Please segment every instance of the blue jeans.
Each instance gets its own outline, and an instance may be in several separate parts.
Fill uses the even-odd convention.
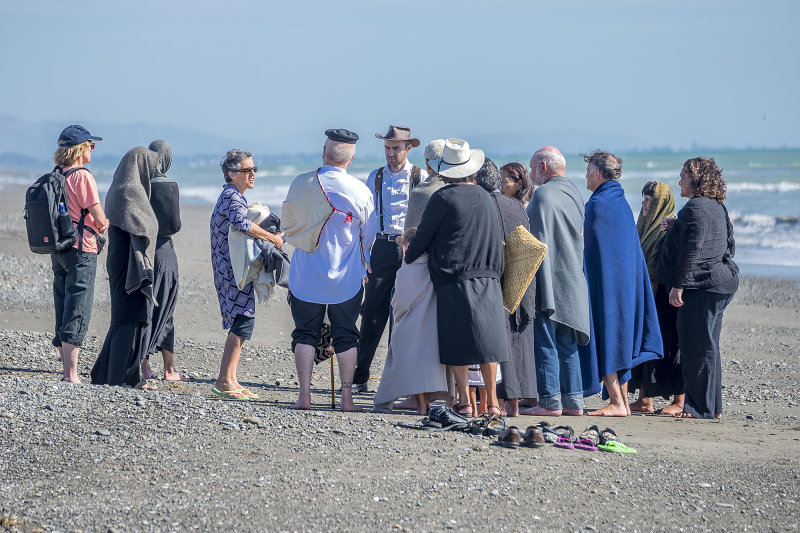
[[[534,318],[534,342],[536,373],[539,397],[538,404],[542,408],[551,410],[570,409],[583,409],[583,390],[576,334],[574,329],[541,316],[537,313]]]

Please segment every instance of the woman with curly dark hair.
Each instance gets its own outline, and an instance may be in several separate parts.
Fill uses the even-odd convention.
[[[680,345],[682,370],[686,387],[684,409],[675,417],[713,419],[722,417],[721,376],[721,363],[719,345],[723,313],[738,288],[738,268],[732,258],[735,252],[733,229],[724,202],[726,195],[726,184],[721,170],[712,158],[697,157],[686,161],[680,174],[681,197],[690,198],[674,220],[664,219],[664,227],[668,230],[662,245],[657,273],[658,281],[670,288],[669,303],[678,309],[677,328]]]
[[[503,195],[516,199],[525,207],[528,203],[533,193],[533,187],[528,179],[528,173],[525,167],[521,163],[515,162],[503,165],[500,169],[500,190]]]

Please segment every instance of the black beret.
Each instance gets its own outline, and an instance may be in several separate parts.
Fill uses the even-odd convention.
[[[350,144],[356,144],[356,141],[360,138],[357,134],[346,129],[329,129],[325,131],[325,135],[332,141]]]

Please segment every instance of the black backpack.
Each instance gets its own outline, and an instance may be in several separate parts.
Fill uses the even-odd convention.
[[[65,183],[67,177],[83,167],[72,168],[63,174],[60,166],[56,166],[53,171],[40,177],[26,192],[25,208],[23,214],[25,219],[29,245],[32,252],[42,254],[62,253],[68,251],[80,237],[81,250],[85,216],[89,213],[87,209],[81,209],[81,216],[77,232],[69,212],[67,201]],[[85,228],[97,235],[90,227]]]

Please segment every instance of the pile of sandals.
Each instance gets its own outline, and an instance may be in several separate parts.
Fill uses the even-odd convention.
[[[637,450],[622,443],[611,427],[600,430],[597,425],[590,426],[576,436],[572,427],[564,425],[553,426],[543,421],[527,427],[523,434],[516,426],[507,426],[504,417],[488,413],[475,418],[469,419],[447,407],[435,406],[430,409],[428,416],[421,419],[417,425],[397,424],[401,427],[435,432],[448,431],[460,431],[472,434],[498,438],[497,443],[501,447],[512,448],[524,447],[537,448],[550,444],[557,448],[573,450],[600,451],[629,454],[635,454]]]

